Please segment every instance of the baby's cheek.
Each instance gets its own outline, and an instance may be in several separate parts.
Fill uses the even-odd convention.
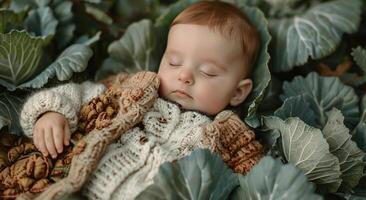
[[[200,108],[199,109],[203,112],[214,115],[221,111],[225,108],[227,104],[227,100],[219,95],[219,93],[211,91],[204,91],[206,92],[201,92],[198,100]]]

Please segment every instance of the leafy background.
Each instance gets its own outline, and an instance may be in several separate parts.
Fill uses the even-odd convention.
[[[204,150],[198,150],[182,160],[162,165],[154,183],[140,195],[138,199],[331,199],[366,199],[366,171],[365,167],[366,135],[366,0],[224,0],[238,6],[258,29],[261,37],[261,51],[253,72],[254,90],[241,109],[242,119],[256,131],[257,136],[265,145],[267,154],[253,170],[246,175],[234,174],[218,156]],[[98,80],[121,71],[132,72],[143,70],[156,71],[165,46],[169,23],[179,12],[198,0],[80,0],[2,0],[0,13],[0,135],[6,132],[22,135],[18,120],[20,109],[27,96],[43,88],[70,81],[79,82],[89,79]],[[65,199],[82,199],[81,195],[75,194]]]

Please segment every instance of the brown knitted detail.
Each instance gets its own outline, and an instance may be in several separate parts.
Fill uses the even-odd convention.
[[[241,121],[239,117],[230,111],[224,111],[219,113],[213,122],[205,127],[204,128],[204,135],[203,144],[211,149],[221,155],[222,159],[228,164],[228,166],[238,173],[244,174],[248,172],[260,159],[263,155],[263,147],[259,142],[255,140],[255,134]]]
[[[77,135],[86,134],[78,142],[73,151],[73,156],[68,176],[58,181],[50,186],[38,196],[34,199],[44,200],[59,199],[66,195],[80,190],[82,186],[92,172],[96,168],[108,145],[112,143],[119,138],[125,132],[140,122],[147,111],[151,108],[157,97],[157,93],[159,85],[159,80],[156,74],[151,72],[140,72],[133,75],[119,74],[105,82],[108,88],[105,93],[93,99],[87,104],[83,106],[80,111],[80,124]],[[16,199],[33,199],[34,195],[30,193],[25,193]]]

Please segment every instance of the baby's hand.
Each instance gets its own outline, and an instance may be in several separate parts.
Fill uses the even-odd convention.
[[[40,117],[36,122],[33,132],[33,139],[34,143],[38,150],[42,152],[44,156],[48,156],[49,153],[52,157],[52,158],[56,158],[58,153],[61,153],[63,150],[63,145],[68,146],[70,141],[70,134],[71,136],[70,130],[67,119],[62,114],[55,112],[47,112]]]

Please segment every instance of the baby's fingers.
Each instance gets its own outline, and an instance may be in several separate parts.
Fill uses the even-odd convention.
[[[70,141],[71,134],[70,129],[68,123],[66,123],[64,129],[64,134],[65,132],[64,137],[64,145],[68,146]]]
[[[37,129],[34,134],[33,139],[34,143],[37,148],[44,156],[48,156],[48,152],[45,144],[44,135],[44,129]]]
[[[53,137],[52,129],[51,128],[47,128],[49,129],[46,129],[44,136],[46,146],[49,153],[52,157],[52,158],[56,158],[57,156],[57,154],[54,142]]]
[[[57,153],[61,153],[63,150],[63,144],[64,136],[63,129],[60,127],[53,127],[52,130],[53,139],[57,152]]]

